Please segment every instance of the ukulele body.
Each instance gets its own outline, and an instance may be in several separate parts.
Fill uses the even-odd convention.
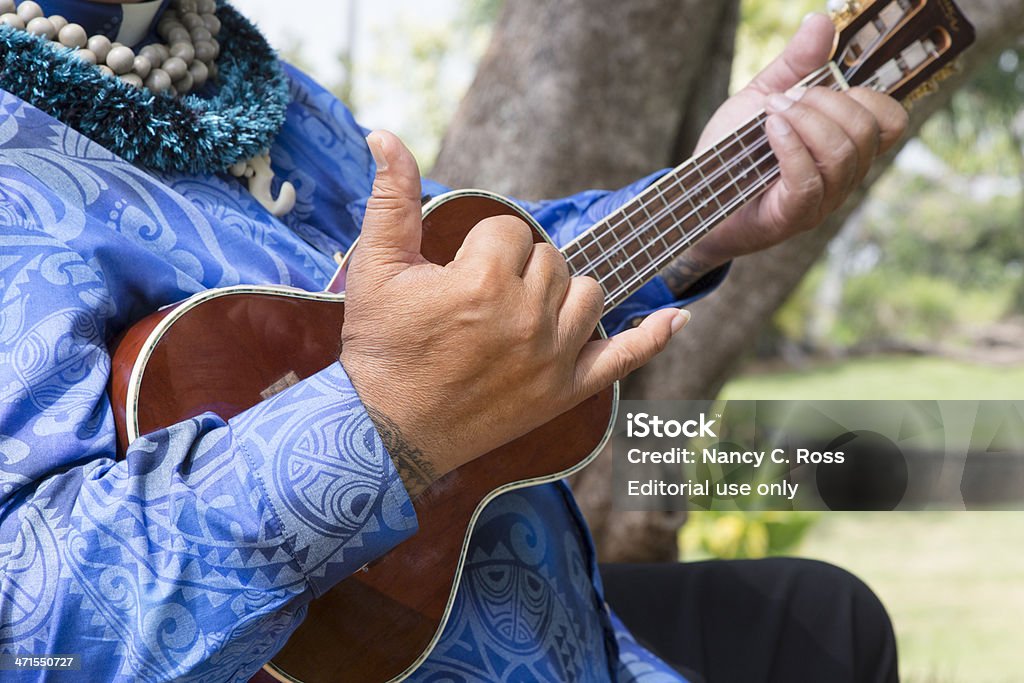
[[[356,681],[363,683],[403,680],[429,655],[445,626],[455,595],[474,522],[487,503],[505,491],[555,481],[581,469],[598,455],[610,432],[619,393],[616,384],[530,433],[463,466],[434,483],[414,501],[420,530],[411,538],[310,603],[306,619],[262,674],[279,680],[309,683]],[[345,294],[305,292],[285,287],[239,286],[203,292],[151,315],[129,329],[115,349],[112,366],[111,392],[121,454],[136,437],[209,411],[227,419],[338,360]],[[440,265],[451,261],[472,226],[493,215],[516,215],[535,228],[535,242],[549,240],[538,224],[510,201],[492,193],[472,190],[444,194],[424,206],[423,255]]]

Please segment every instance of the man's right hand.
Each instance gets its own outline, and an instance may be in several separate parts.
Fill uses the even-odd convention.
[[[428,262],[420,253],[422,226],[420,172],[410,152],[391,133],[374,132],[367,139],[378,168],[361,235],[347,275],[346,310],[341,361],[375,423],[410,492],[414,495],[439,476],[540,426],[650,360],[688,320],[688,313],[669,308],[649,316],[642,324],[606,340],[589,341],[602,313],[603,291],[593,278],[570,276],[564,258],[551,244],[533,244],[530,225],[508,216],[486,219],[472,229],[452,263],[442,266]]]

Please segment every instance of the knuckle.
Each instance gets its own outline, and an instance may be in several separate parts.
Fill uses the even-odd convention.
[[[531,241],[530,228],[524,221],[513,216],[500,215],[488,217],[480,221],[474,228],[486,234],[490,239],[510,244],[520,244]]]
[[[825,185],[823,177],[820,173],[814,173],[803,179],[798,187],[798,196],[806,205],[811,206],[816,205],[823,200],[825,192]]]
[[[472,301],[477,303],[488,302],[493,298],[496,291],[496,276],[493,269],[485,268],[483,269],[474,269],[466,274],[461,283],[462,289],[465,295]]]
[[[554,269],[567,271],[567,266],[564,258],[559,250],[548,242],[538,242],[533,245],[534,256]]]
[[[581,298],[583,303],[589,312],[598,318],[603,310],[604,298],[604,291],[600,284],[594,278],[587,276],[579,276],[575,278],[581,291]]]
[[[891,120],[891,125],[894,133],[894,137],[898,137],[904,133],[908,127],[910,122],[910,116],[908,110],[899,103],[893,100],[890,108],[892,112],[890,116]]]
[[[848,136],[844,136],[835,147],[830,160],[833,165],[840,169],[844,168],[851,163],[856,164],[859,160],[859,150],[853,140]]]
[[[616,378],[622,379],[634,370],[641,364],[642,360],[634,350],[625,348],[615,357],[613,365]]]

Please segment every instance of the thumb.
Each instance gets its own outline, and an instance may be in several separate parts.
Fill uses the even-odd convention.
[[[794,86],[811,73],[824,65],[830,57],[835,37],[835,28],[831,20],[825,14],[815,13],[807,16],[796,33],[779,56],[753,79],[749,87],[766,94],[785,91]]]
[[[637,327],[621,332],[611,338],[591,341],[584,346],[578,357],[573,385],[576,399],[581,400],[595,394],[646,363],[666,347],[671,337],[681,330],[689,321],[690,315],[688,311],[671,308],[653,312]]]
[[[353,257],[353,266],[360,270],[370,267],[388,274],[393,274],[423,260],[420,252],[422,231],[421,186],[419,169],[413,155],[396,136],[386,131],[373,131],[366,140],[377,167],[371,195],[368,200],[362,230]]]

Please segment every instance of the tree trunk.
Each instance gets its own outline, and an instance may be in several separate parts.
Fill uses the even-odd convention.
[[[699,3],[693,0],[523,0],[506,4],[476,78],[446,136],[434,175],[454,186],[480,186],[525,198],[556,196],[589,187],[617,187],[657,167],[677,162],[687,155],[704,121],[726,94],[738,0]],[[665,353],[625,383],[624,398],[680,399],[714,397],[763,328],[817,259],[873,183],[889,165],[895,152],[880,162],[850,202],[819,228],[771,250],[738,260],[726,282],[715,295],[693,306],[694,320]],[[574,482],[577,497],[586,514],[603,560],[632,561],[673,560],[676,556],[676,534],[684,515],[610,512],[610,462],[607,452]],[[963,0],[959,3],[978,28],[978,44],[965,56],[963,72],[914,109],[913,133],[979,65],[993,58],[1024,30],[1024,4],[1019,0]]]
[[[665,165],[674,165],[685,158],[708,116],[727,95],[738,0],[629,0],[517,0],[505,4],[476,77],[449,128],[432,175],[453,186],[478,186],[526,199],[560,196],[592,187],[616,188]]]

